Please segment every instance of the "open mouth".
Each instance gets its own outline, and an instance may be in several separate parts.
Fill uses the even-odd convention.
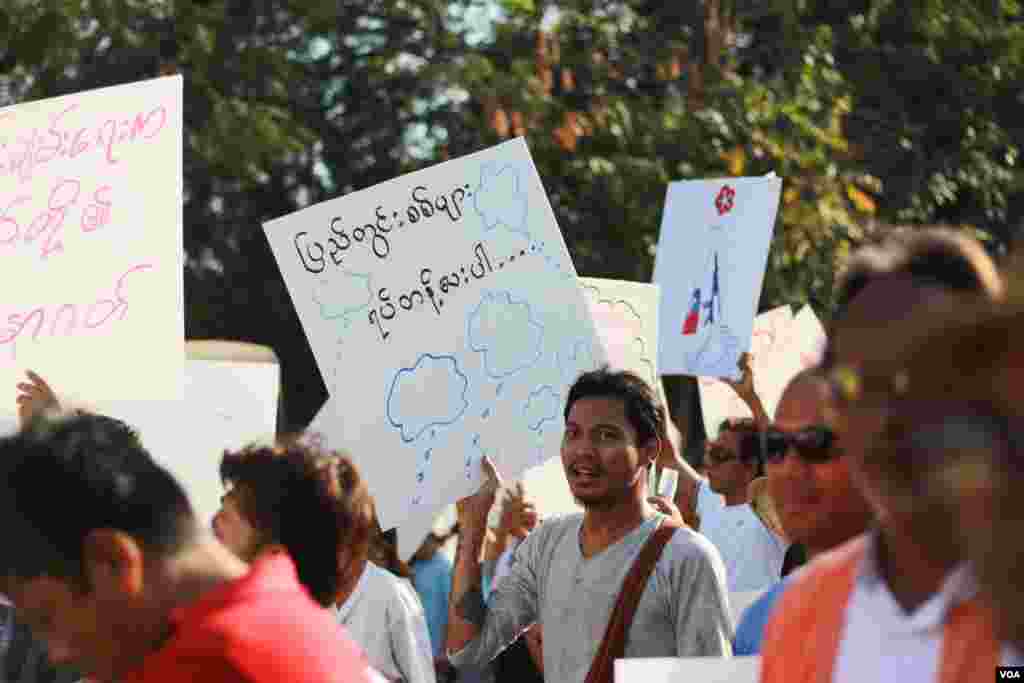
[[[600,468],[577,465],[573,465],[568,468],[569,477],[571,482],[582,486],[586,486],[595,483],[601,477],[603,473]]]

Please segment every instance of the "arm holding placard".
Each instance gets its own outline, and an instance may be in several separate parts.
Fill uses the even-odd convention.
[[[19,422],[22,428],[26,427],[35,418],[44,414],[59,412],[61,408],[60,403],[55,392],[41,376],[30,370],[26,372],[29,381],[17,384],[18,394],[16,400],[18,411]]]
[[[538,612],[538,594],[534,569],[530,561],[517,561],[486,603],[484,599],[479,558],[487,526],[487,517],[502,481],[490,460],[485,457],[482,464],[486,478],[478,492],[458,502],[459,544],[456,556],[451,594],[447,632],[447,647],[449,659],[456,668],[480,669],[517,638],[528,627],[536,621]],[[528,538],[523,545],[529,545],[532,539]],[[521,545],[516,556],[524,549]]]
[[[693,529],[699,529],[700,520],[696,512],[697,495],[702,478],[684,458],[680,455],[683,447],[681,434],[672,419],[666,419],[666,433],[662,439],[662,446],[655,465],[662,470],[674,470],[679,474],[673,501],[682,521]],[[664,514],[671,515],[671,511]]]
[[[753,371],[751,363],[753,357],[748,353],[743,353],[737,363],[742,373],[740,381],[734,381],[723,377],[724,382],[730,386],[747,406],[759,428],[764,429],[768,427],[771,421],[765,410],[760,398],[756,391]]]

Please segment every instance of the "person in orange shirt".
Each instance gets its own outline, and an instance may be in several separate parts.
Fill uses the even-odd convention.
[[[921,230],[858,253],[839,291],[841,307],[825,357],[838,400],[832,421],[846,448],[855,482],[870,504],[877,528],[814,560],[784,592],[766,629],[762,650],[762,683],[844,683],[869,680],[937,680],[943,683],[968,683],[991,678],[1001,655],[990,615],[977,598],[977,585],[963,561],[962,548],[950,532],[955,522],[955,505],[938,505],[918,493],[933,472],[930,450],[885,430],[894,412],[912,420],[923,420],[928,414],[922,405],[893,402],[907,378],[899,370],[915,349],[914,327],[956,307],[959,295],[973,294],[993,301],[1002,297],[1003,285],[994,265],[977,242],[943,230]],[[883,388],[863,391],[866,377],[878,378]],[[878,340],[884,329],[885,344]]]

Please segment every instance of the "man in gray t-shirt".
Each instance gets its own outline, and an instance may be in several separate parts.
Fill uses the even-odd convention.
[[[600,370],[582,375],[570,390],[565,409],[566,429],[561,456],[569,487],[586,512],[546,522],[529,536],[516,551],[513,566],[484,607],[480,590],[479,551],[486,528],[487,515],[500,480],[491,463],[484,461],[487,481],[478,493],[459,502],[460,545],[454,572],[448,631],[448,654],[456,668],[476,668],[492,659],[534,621],[543,623],[545,679],[562,683],[583,683],[603,637],[623,582],[643,544],[665,518],[649,506],[646,489],[647,469],[657,458],[665,431],[665,414],[647,383],[630,373]],[[643,592],[626,640],[625,657],[730,656],[731,627],[725,585],[725,568],[719,553],[706,539],[688,529],[679,529],[665,548]]]

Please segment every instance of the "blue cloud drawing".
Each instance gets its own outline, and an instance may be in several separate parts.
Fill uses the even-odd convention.
[[[575,381],[578,376],[584,372],[595,368],[595,362],[592,348],[590,342],[581,339],[574,342],[569,349],[556,353],[556,362],[564,377],[570,382]]]
[[[528,206],[528,197],[526,185],[518,168],[512,165],[501,165],[494,163],[485,163],[481,169],[480,182],[473,195],[474,209],[481,219],[486,232],[501,225],[513,232],[517,232],[529,237],[527,226]]]
[[[349,317],[368,308],[373,295],[371,278],[370,274],[358,273],[341,269],[342,279],[335,278],[319,285],[313,295],[313,299],[318,305],[321,318],[325,320],[341,320],[344,327],[349,326]]]
[[[436,426],[452,425],[462,417],[469,405],[466,399],[469,383],[467,376],[462,372],[454,356],[422,354],[413,367],[400,369],[394,378],[386,399],[386,414],[391,425],[400,430],[403,441],[408,443],[416,440],[425,432]]]
[[[540,432],[546,422],[555,422],[560,418],[561,404],[560,397],[550,385],[544,385],[530,393],[524,409],[524,413],[527,419],[527,426],[531,431]]]
[[[468,317],[468,338],[470,350],[483,354],[485,372],[493,379],[502,379],[535,364],[541,357],[544,328],[533,316],[533,311],[527,302],[514,300],[509,292],[486,292],[480,304]]]

